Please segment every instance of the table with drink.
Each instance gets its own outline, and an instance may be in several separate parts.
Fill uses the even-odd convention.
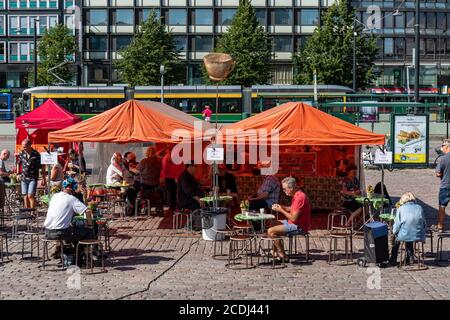
[[[261,208],[259,212],[255,211],[245,211],[241,214],[237,214],[234,218],[235,220],[240,222],[243,221],[260,221],[261,225],[261,232],[264,233],[265,231],[265,221],[275,219],[275,216],[272,214],[266,214],[264,208]],[[251,224],[253,231],[254,235],[256,232],[254,229],[253,225]]]

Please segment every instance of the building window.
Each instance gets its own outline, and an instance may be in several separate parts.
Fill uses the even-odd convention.
[[[75,34],[75,28],[74,19],[74,15],[65,15],[64,17],[64,21],[65,25],[68,29],[72,31],[72,34]]]
[[[90,26],[107,26],[108,24],[107,10],[99,9],[94,9],[89,11],[88,10],[87,19],[87,24]]]
[[[237,10],[235,9],[222,9],[220,12],[220,24],[223,25],[231,25],[231,23]]]
[[[177,50],[181,52],[186,52],[187,50],[187,38],[184,36],[174,36],[174,41],[176,49]]]
[[[12,62],[29,62],[33,59],[32,58],[31,52],[33,51],[33,44],[28,42],[10,42],[9,45],[9,61]]]
[[[75,5],[75,0],[64,0],[64,8],[73,8]]]
[[[140,20],[140,24],[141,23],[145,21],[149,18],[152,11],[155,11],[156,15],[156,19],[158,20],[162,19],[161,18],[160,10],[158,9],[143,9],[142,11],[142,15]]]
[[[274,25],[292,25],[292,10],[290,9],[274,9],[273,12],[273,19]]]
[[[33,9],[37,8],[46,9],[57,9],[58,7],[58,0],[10,0],[9,3],[9,8],[12,9],[19,9],[17,8],[26,9]]]
[[[426,39],[426,55],[433,56],[434,56],[435,52],[435,39]]]
[[[384,24],[384,28],[393,28],[393,19],[392,12],[384,12],[384,20],[383,18]]]
[[[436,28],[440,30],[445,30],[446,28],[446,16],[444,12],[438,12],[437,15],[437,24]]]
[[[302,9],[300,12],[300,25],[305,26],[317,26],[319,23],[319,10],[313,9]]]
[[[412,52],[414,47],[415,47],[415,39],[411,37],[407,37],[409,38],[406,38],[406,50],[405,52],[407,56],[412,56]]]
[[[384,55],[388,57],[390,57],[394,54],[393,39],[391,38],[385,38],[384,41]]]
[[[274,51],[277,52],[291,52],[293,51],[292,44],[292,37],[290,36],[275,36],[274,39]]]
[[[168,12],[168,25],[173,25],[171,26],[178,25],[187,25],[187,14],[185,9],[169,9]]]
[[[119,51],[127,47],[131,44],[132,40],[132,36],[120,36],[122,37],[117,37],[113,39],[113,51]]]
[[[1,16],[0,17],[0,35],[5,35],[5,16],[3,15]]]
[[[426,28],[431,29],[435,29],[436,27],[436,14],[433,12],[427,12],[426,15],[427,16],[426,23]]]
[[[414,12],[407,12],[406,15],[406,28],[414,28],[415,19],[415,15]]]
[[[114,24],[118,26],[134,26],[134,16],[133,9],[118,9],[115,11],[114,18]]]
[[[396,58],[403,58],[405,53],[405,42],[403,38],[395,38],[394,43],[395,54]]]
[[[266,26],[267,24],[267,22],[266,9],[255,9],[256,16],[258,21],[261,26]]]
[[[109,80],[108,73],[109,67],[105,65],[93,65],[88,67],[89,72],[88,73],[88,82],[91,83],[103,83]]]
[[[194,9],[193,12],[193,24],[198,26],[203,25],[209,25],[207,26],[213,25],[213,11],[210,9]]]
[[[106,52],[107,50],[107,38],[103,36],[91,36],[89,39],[89,51],[98,52]]]
[[[405,28],[405,15],[403,14],[401,14],[394,17],[395,28],[397,29],[401,29]]]
[[[0,42],[0,62],[5,62],[6,60],[6,43],[4,42]]]
[[[200,36],[196,36],[193,38],[194,42],[194,47],[193,51],[202,52],[211,52],[213,49],[213,37],[211,36],[207,36],[204,35]]]

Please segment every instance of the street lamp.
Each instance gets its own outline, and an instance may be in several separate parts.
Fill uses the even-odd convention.
[[[38,75],[37,68],[37,57],[38,53],[37,44],[37,22],[41,21],[38,19],[34,19],[34,35],[33,39],[34,45],[33,59],[34,69],[34,85],[36,88],[37,84]]]
[[[414,94],[415,98],[415,102],[419,102],[419,87],[420,65],[420,0],[414,0],[416,1],[415,14],[415,57],[414,61],[415,71],[415,90]]]
[[[162,63],[160,66],[161,83],[161,103],[164,103],[164,81],[165,67]]]

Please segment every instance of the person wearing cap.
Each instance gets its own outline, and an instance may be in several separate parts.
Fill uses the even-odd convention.
[[[69,177],[62,182],[63,190],[53,195],[51,199],[44,224],[46,238],[52,240],[58,240],[76,243],[81,240],[89,239],[93,239],[94,236],[92,228],[92,213],[88,210],[87,206],[77,199],[74,195],[78,187],[77,183],[74,179]],[[74,215],[81,215],[85,214],[87,222],[87,227],[82,226],[72,227],[72,219]],[[59,245],[53,254],[53,256],[58,256]]]
[[[445,211],[446,207],[450,201],[450,139],[445,139],[442,144],[441,149],[445,155],[440,158],[435,169],[436,175],[441,180],[440,184],[439,197],[439,204],[438,221],[437,225],[432,226],[431,229],[438,232],[443,232],[445,223]]]
[[[9,176],[10,176],[10,172],[6,170],[5,162],[9,159],[10,155],[10,152],[5,149],[1,151],[0,156],[0,210],[2,210],[5,204],[6,194],[5,185],[4,183],[10,181]]]
[[[37,187],[37,183],[39,178],[39,170],[42,169],[42,186],[45,187],[47,182],[46,181],[46,170],[45,165],[41,165],[41,158],[40,154],[36,150],[32,148],[32,142],[28,139],[22,140],[22,151],[19,155],[17,163],[17,168],[16,172],[20,172],[20,167],[22,168],[21,175],[21,191],[24,198],[24,208],[36,208],[36,201],[35,196]]]

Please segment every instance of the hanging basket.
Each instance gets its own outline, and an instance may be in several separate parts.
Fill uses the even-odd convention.
[[[209,78],[213,81],[222,81],[226,79],[226,78],[234,68],[235,62],[229,54],[221,53],[211,53],[206,55],[203,59]]]

